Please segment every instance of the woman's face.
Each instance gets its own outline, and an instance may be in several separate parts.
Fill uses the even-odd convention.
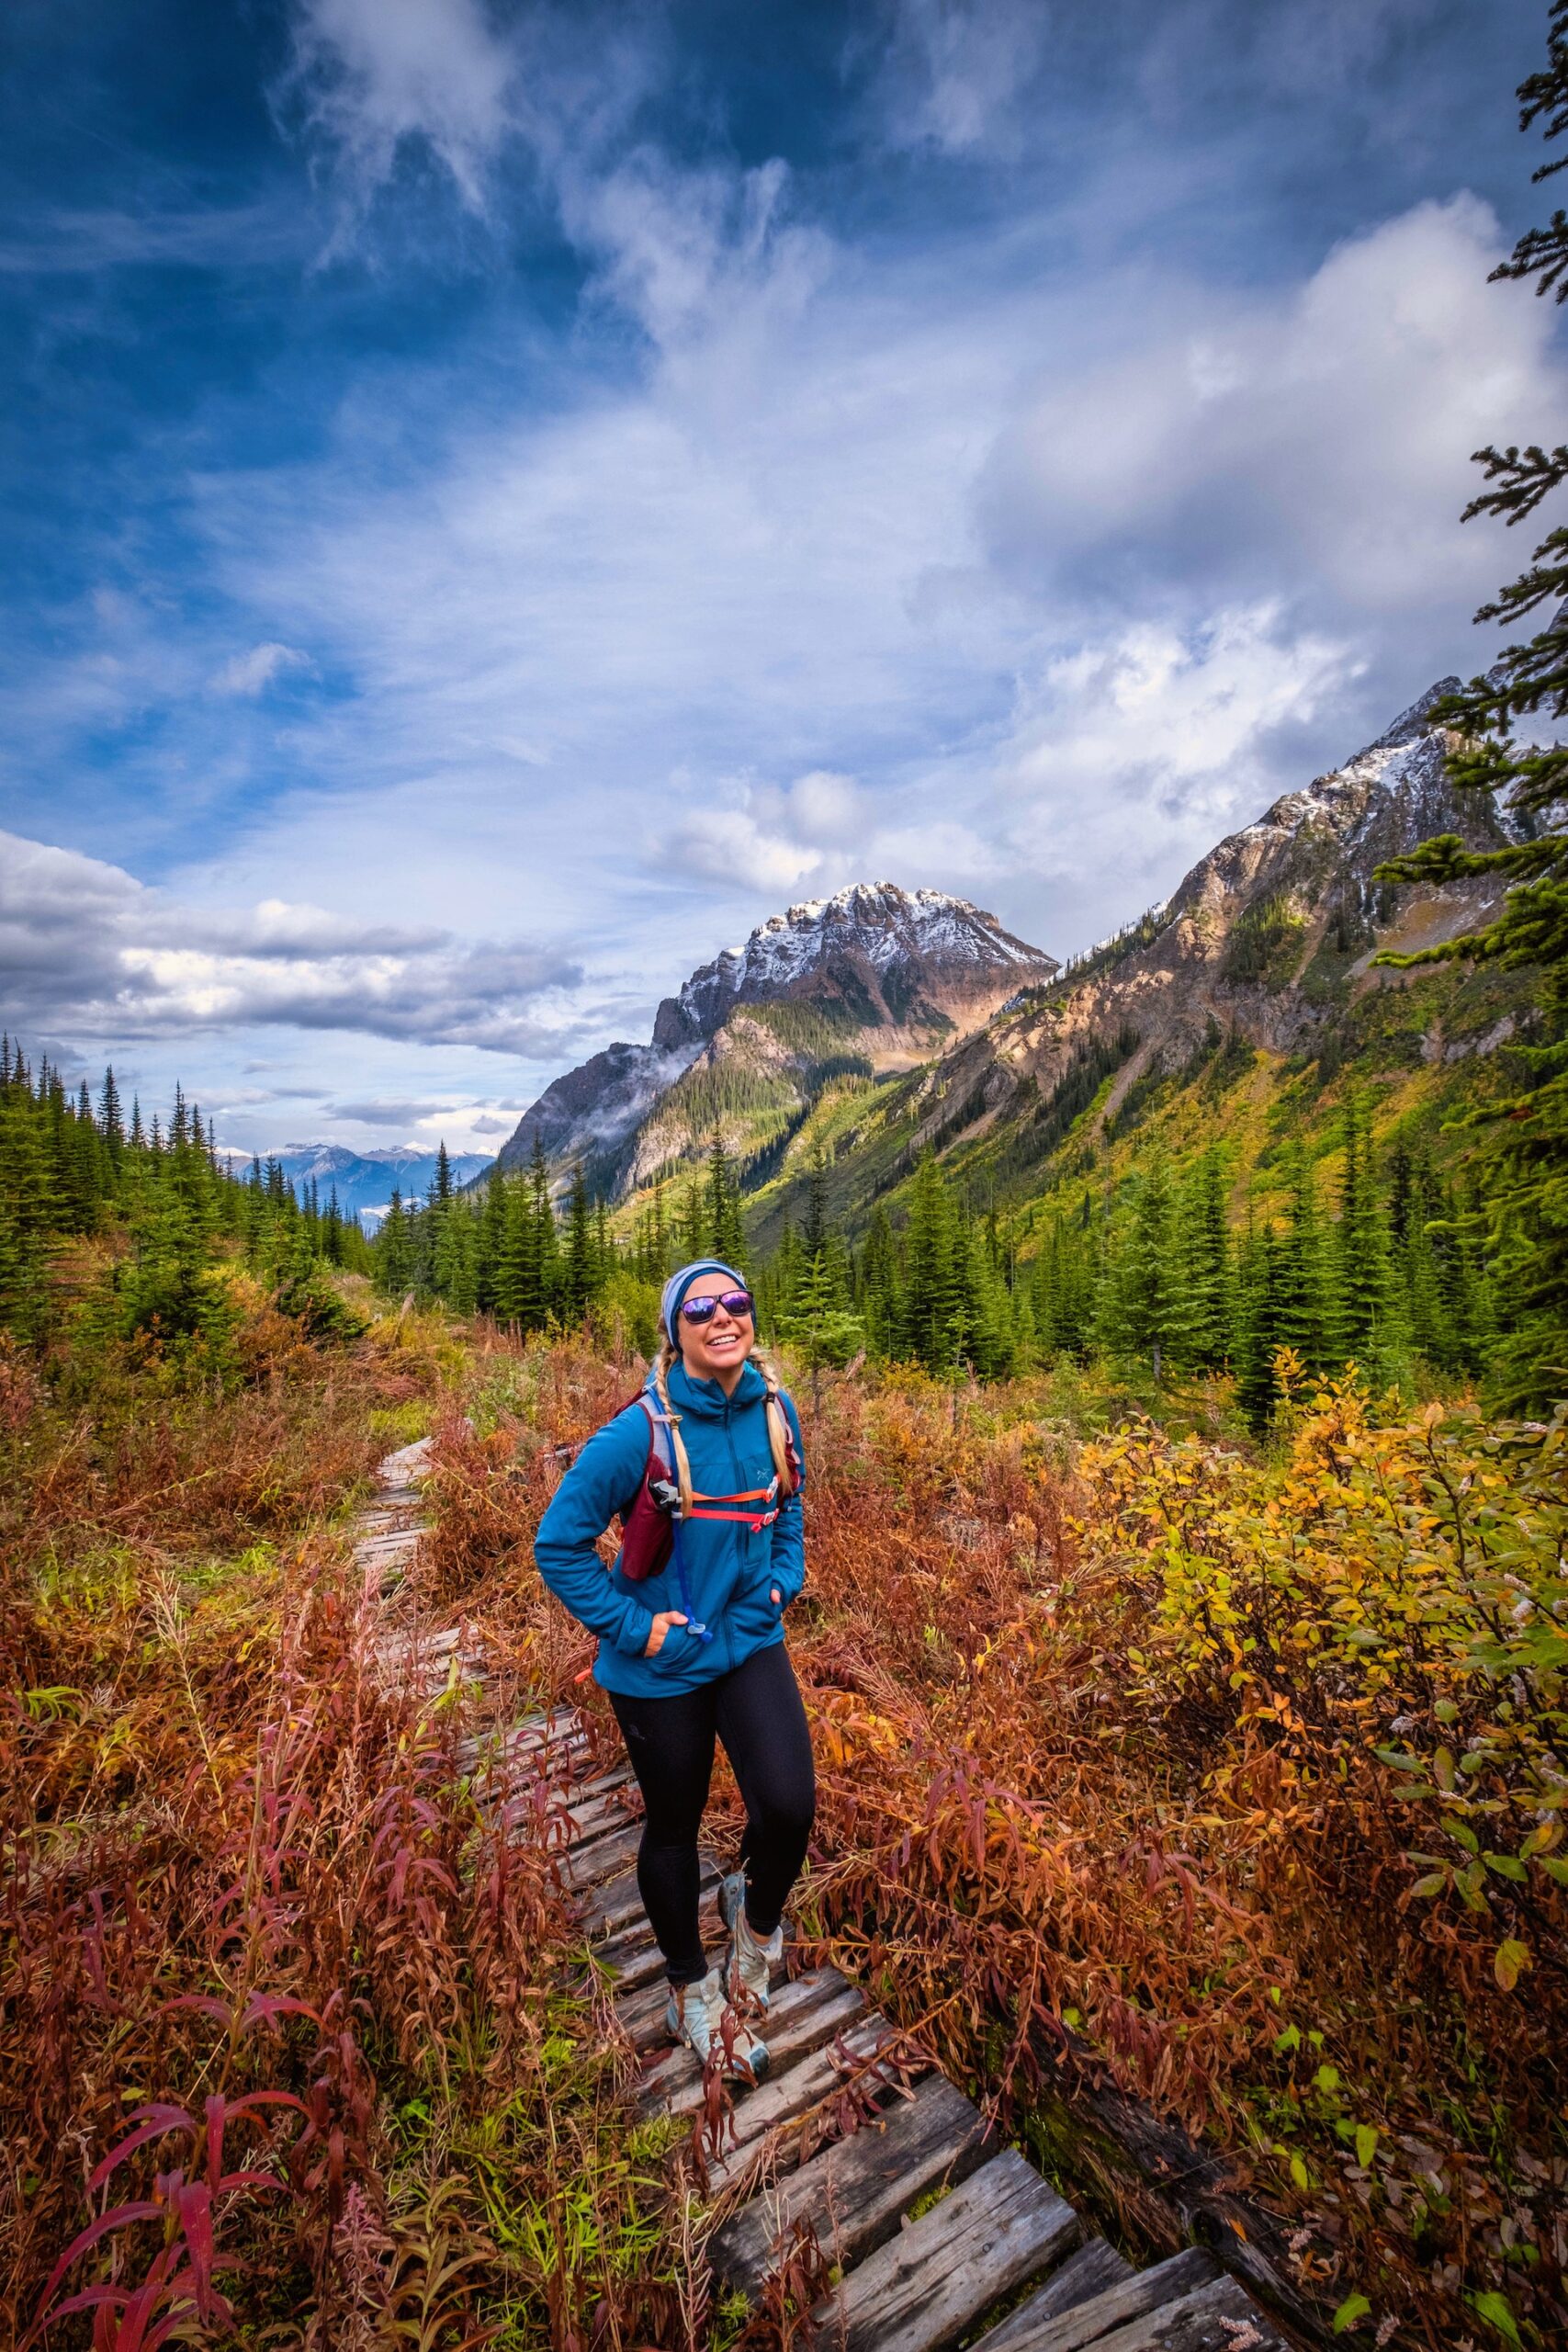
[[[708,1322],[698,1324],[690,1323],[679,1310],[674,1317],[679,1346],[686,1369],[694,1377],[717,1381],[728,1391],[755,1344],[754,1320],[750,1316],[737,1318],[719,1306]],[[685,1300],[705,1296],[721,1296],[737,1289],[733,1277],[714,1272],[695,1278],[685,1294]]]

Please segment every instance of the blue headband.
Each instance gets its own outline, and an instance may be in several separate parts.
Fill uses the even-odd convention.
[[[694,1261],[681,1268],[667,1281],[662,1293],[660,1306],[660,1323],[672,1346],[676,1345],[675,1320],[682,1302],[693,1283],[702,1275],[716,1272],[728,1277],[739,1290],[749,1287],[744,1276],[728,1263],[711,1258]]]

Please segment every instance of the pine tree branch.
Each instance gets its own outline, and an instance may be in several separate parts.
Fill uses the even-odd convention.
[[[1478,494],[1464,509],[1461,519],[1466,521],[1484,514],[1504,514],[1510,525],[1524,519],[1548,494],[1568,477],[1568,447],[1560,444],[1549,452],[1534,443],[1522,449],[1514,444],[1500,451],[1491,445],[1472,453],[1472,462],[1483,466],[1487,481],[1504,476],[1504,486],[1498,491]]]

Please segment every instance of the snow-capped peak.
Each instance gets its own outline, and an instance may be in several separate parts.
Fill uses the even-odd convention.
[[[741,946],[729,948],[691,976],[679,995],[679,1014],[691,1028],[709,1035],[732,1005],[793,991],[810,974],[848,956],[882,975],[904,967],[912,980],[983,975],[1006,969],[1043,975],[1053,959],[1003,930],[993,915],[952,894],[926,888],[908,892],[890,881],[850,885],[828,897],[797,902],[757,926]]]

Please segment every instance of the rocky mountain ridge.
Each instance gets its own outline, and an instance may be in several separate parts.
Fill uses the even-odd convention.
[[[807,1107],[820,1081],[852,1061],[872,1071],[908,1068],[983,1023],[1021,984],[1046,981],[1059,969],[1055,958],[1005,931],[992,915],[949,893],[880,883],[852,885],[825,899],[801,902],[759,925],[740,947],[723,951],[660,1004],[648,1046],[616,1043],[554,1082],[527,1111],[499,1155],[504,1167],[527,1160],[538,1137],[557,1178],[577,1163],[597,1189],[617,1194],[683,1154],[704,1148],[708,1109],[727,1098],[747,1096],[773,1144]]]
[[[1506,837],[1490,801],[1456,793],[1446,773],[1450,742],[1432,713],[1458,681],[1442,679],[1344,765],[1280,797],[1198,860],[1166,903],[1066,968],[960,899],[871,884],[788,910],[702,968],[661,1008],[648,1046],[618,1045],[554,1083],[529,1111],[501,1157],[514,1166],[539,1136],[558,1174],[580,1160],[592,1183],[617,1199],[703,1153],[718,1132],[739,1169],[765,1245],[813,1159],[828,1152],[835,1212],[852,1226],[906,1177],[924,1148],[985,1160],[1017,1182],[1042,1168],[1089,1107],[1098,1132],[1168,1075],[1192,1069],[1224,1039],[1233,1055],[1268,1054],[1281,1065],[1355,1057],[1407,978],[1373,963],[1379,949],[1434,944],[1472,926],[1492,902],[1485,882],[1438,891],[1393,889],[1374,879],[1379,865],[1441,831],[1485,847]],[[1399,1049],[1438,1064],[1491,1052],[1513,1033],[1513,1012],[1415,1010],[1403,1017],[1424,1023]]]
[[[1442,831],[1485,848],[1506,837],[1491,801],[1456,792],[1446,773],[1450,740],[1431,714],[1458,680],[1442,679],[1382,734],[1340,767],[1279,798],[1255,821],[1224,839],[1192,867],[1166,903],[1042,987],[1021,989],[980,1029],[933,1059],[902,1096],[858,1122],[834,1190],[839,1212],[852,1222],[927,1148],[984,1154],[1019,1170],[1041,1166],[1092,1097],[1097,1126],[1112,1123],[1134,1092],[1195,1066],[1224,1038],[1235,1048],[1283,1057],[1353,1058],[1375,1000],[1408,985],[1405,974],[1373,965],[1378,951],[1436,944],[1472,927],[1495,901],[1495,886],[1478,881],[1439,891],[1394,889],[1374,879],[1378,865]],[[1418,1038],[1422,1059],[1447,1062],[1494,1050],[1515,1032],[1512,1013],[1445,1033],[1438,1019]]]

